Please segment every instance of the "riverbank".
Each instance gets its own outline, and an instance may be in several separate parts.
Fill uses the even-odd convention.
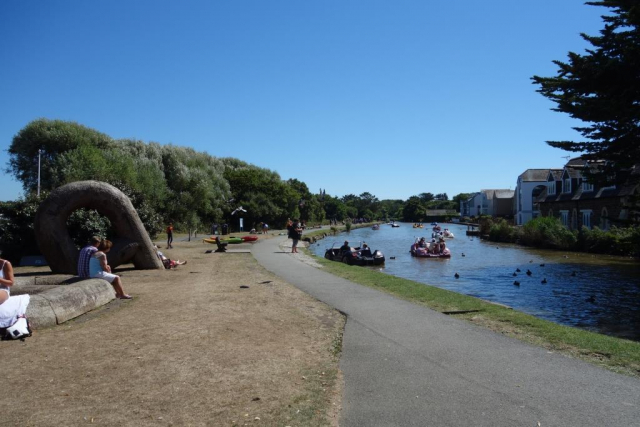
[[[531,316],[506,307],[491,303],[472,297],[392,276],[369,269],[326,260],[307,251],[326,271],[359,284],[374,288],[413,302],[424,305],[437,311],[481,325],[494,331],[557,352],[581,359],[617,372],[640,378],[640,343],[560,325]]]
[[[509,224],[506,220],[489,217],[481,217],[479,221],[480,236],[485,239],[496,242],[513,243],[535,248],[552,249],[629,257],[640,260],[640,226],[633,226],[626,228],[619,228],[613,227],[609,230],[602,230],[596,227],[592,229],[584,227],[579,230],[569,230],[558,218],[550,217],[539,217],[527,222],[524,226],[518,227]]]
[[[175,270],[120,270],[125,288],[135,299],[124,302],[120,300],[59,326],[38,330],[24,342],[0,341],[0,357],[9,363],[3,374],[3,398],[0,403],[3,425],[71,425],[88,424],[125,425],[305,425],[315,426],[336,425],[341,399],[341,379],[337,365],[344,319],[338,312],[317,301],[260,267],[249,253],[205,254],[212,246],[198,241],[174,243],[174,250],[163,250],[168,257],[188,260],[188,264]]]
[[[486,302],[474,297],[382,273],[367,268],[351,267],[316,256],[314,260],[329,272],[360,284],[376,288],[408,300],[425,305],[433,309],[483,326],[498,332],[548,349],[582,359],[615,371],[638,377],[640,373],[640,343],[633,341],[608,336],[558,324],[498,305]]]

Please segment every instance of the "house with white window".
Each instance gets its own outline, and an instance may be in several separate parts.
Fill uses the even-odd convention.
[[[629,219],[627,206],[630,198],[638,192],[639,184],[613,185],[599,186],[589,182],[585,174],[586,169],[597,167],[598,161],[588,161],[579,156],[578,158],[570,159],[560,173],[552,172],[547,174],[547,182],[545,190],[540,194],[537,201],[542,216],[556,216],[568,229],[577,230],[583,226],[590,229],[595,226],[605,230],[609,229],[612,222]]]
[[[523,225],[532,219],[540,215],[536,201],[538,197],[547,186],[547,179],[550,172],[562,173],[563,169],[528,169],[521,174],[518,178],[514,197],[515,221],[516,225]]]

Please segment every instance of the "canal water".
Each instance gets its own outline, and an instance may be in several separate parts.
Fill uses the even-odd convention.
[[[454,233],[455,239],[446,239],[453,256],[449,259],[428,259],[411,257],[409,250],[416,237],[431,237],[431,226],[426,223],[424,229],[413,229],[412,224],[402,223],[398,229],[382,224],[379,230],[364,228],[326,238],[311,246],[309,250],[322,257],[326,249],[334,244],[339,247],[347,239],[353,247],[365,241],[373,250],[379,249],[386,255],[385,266],[375,268],[385,273],[503,304],[523,312],[558,323],[633,340],[640,341],[640,263],[630,259],[600,255],[532,249],[516,245],[490,242],[465,235],[466,226],[451,224],[441,224]],[[454,278],[455,273],[459,274],[459,279]],[[513,284],[518,280],[519,286]]]

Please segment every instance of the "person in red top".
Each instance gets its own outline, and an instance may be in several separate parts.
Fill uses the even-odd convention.
[[[169,223],[169,225],[166,230],[167,236],[167,249],[168,249],[172,248],[173,236],[173,224],[171,223]]]

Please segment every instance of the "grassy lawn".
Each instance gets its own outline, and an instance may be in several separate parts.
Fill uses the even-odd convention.
[[[640,343],[561,325],[534,317],[512,309],[472,297],[364,268],[331,261],[313,255],[308,251],[306,252],[321,264],[326,271],[354,282],[380,290],[399,297],[483,326],[495,331],[550,350],[579,358],[617,372],[640,378]]]

